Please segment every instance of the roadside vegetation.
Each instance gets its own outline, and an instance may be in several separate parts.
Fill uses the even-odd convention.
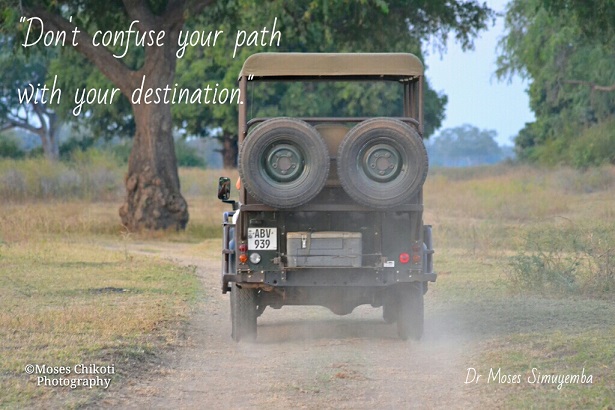
[[[90,405],[105,396],[104,389],[45,387],[37,386],[37,375],[28,376],[23,369],[28,364],[72,367],[77,364],[115,365],[110,390],[115,390],[124,383],[131,383],[144,376],[160,361],[160,354],[179,345],[183,329],[198,296],[202,294],[193,267],[180,267],[168,260],[129,253],[130,244],[139,241],[175,241],[201,243],[203,238],[214,236],[214,216],[195,202],[193,223],[186,232],[161,232],[138,235],[129,234],[120,224],[117,212],[123,192],[122,167],[113,155],[96,150],[73,156],[72,160],[54,163],[42,158],[0,161],[0,392],[0,407],[17,408],[32,407],[78,407]],[[203,195],[215,192],[214,182],[203,178],[203,170],[182,169],[182,181],[189,193]]]
[[[502,165],[459,169],[432,169],[425,188],[425,222],[434,225],[436,268],[440,276],[426,300],[428,316],[450,318],[447,331],[477,337],[479,346],[471,366],[520,373],[525,381],[533,368],[557,374],[584,372],[594,374],[592,385],[565,385],[561,391],[552,385],[490,385],[464,386],[487,398],[516,407],[606,407],[615,403],[615,348],[614,265],[615,243],[615,203],[611,200],[615,182],[615,168],[608,166],[581,171],[570,168],[542,169],[524,166]],[[93,151],[53,165],[44,159],[0,160],[0,316],[0,405],[15,407],[51,402],[73,407],[98,401],[106,393],[98,389],[76,391],[35,387],[34,379],[24,374],[23,366],[29,362],[59,365],[80,363],[115,364],[117,374],[111,384],[116,388],[155,364],[162,352],[178,346],[182,327],[200,292],[194,271],[155,257],[130,253],[131,243],[180,242],[189,245],[191,256],[216,258],[221,213],[229,207],[216,199],[216,179],[223,174],[235,180],[236,172],[180,168],[181,185],[189,204],[191,221],[185,232],[165,231],[130,235],[121,225],[116,212],[122,201],[122,168],[112,156]]]
[[[520,376],[520,384],[481,383],[463,387],[491,406],[509,408],[611,408],[615,403],[615,305],[615,204],[611,198],[615,183],[615,168],[609,166],[582,171],[565,168],[547,170],[521,166],[496,166],[476,168],[434,170],[428,179],[425,190],[426,222],[434,224],[435,266],[440,275],[426,302],[432,315],[448,317],[452,324],[448,330],[453,333],[468,334],[480,340],[477,351],[466,367],[476,367],[486,378],[490,369]],[[568,384],[559,389],[557,384],[528,383],[534,380],[532,369],[542,374],[593,374],[592,384]]]

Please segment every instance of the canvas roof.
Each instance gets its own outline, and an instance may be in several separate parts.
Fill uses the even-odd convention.
[[[423,74],[423,64],[415,55],[408,53],[256,53],[247,58],[239,76],[270,77],[365,77],[376,76],[404,78],[412,78]]]

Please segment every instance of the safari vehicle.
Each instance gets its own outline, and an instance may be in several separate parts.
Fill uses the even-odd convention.
[[[244,63],[238,83],[245,103],[239,106],[239,201],[230,200],[231,180],[220,177],[218,198],[233,205],[233,211],[225,212],[223,218],[222,293],[230,292],[232,337],[235,341],[255,339],[258,319],[267,306],[277,309],[285,305],[321,305],[340,315],[350,314],[356,306],[367,304],[383,308],[383,320],[396,324],[400,339],[420,339],[423,332],[423,299],[428,283],[436,280],[432,262],[433,253],[431,227],[423,223],[423,186],[428,170],[427,154],[422,140],[423,124],[423,64],[412,54],[387,54],[261,53],[250,56]],[[347,116],[353,104],[353,92],[375,93],[384,91],[382,100],[367,100],[363,116]],[[286,84],[287,100],[258,109],[258,97],[247,99],[250,94],[270,98],[278,83]],[[248,113],[271,112],[274,107],[282,115],[248,118]],[[268,92],[249,93],[249,88],[264,83]],[[312,116],[313,111],[333,108],[334,114]],[[301,103],[311,98],[318,98],[308,111]],[[387,88],[372,87],[374,83],[385,83]],[[311,95],[321,91],[325,96]]]

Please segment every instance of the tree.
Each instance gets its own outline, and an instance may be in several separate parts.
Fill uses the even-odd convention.
[[[507,33],[500,45],[497,75],[502,78],[518,73],[529,80],[530,105],[537,120],[526,125],[515,141],[520,158],[547,163],[572,163],[577,143],[585,132],[610,120],[615,114],[615,92],[609,92],[615,82],[615,53],[612,40],[605,44],[596,38],[584,35],[584,27],[574,23],[578,21],[571,10],[561,9],[555,12],[543,5],[547,0],[515,0],[509,3],[505,20]]]
[[[76,27],[80,30],[75,36],[76,44],[75,49],[86,58],[130,100],[133,92],[142,85],[146,89],[162,88],[173,83],[176,66],[176,55],[179,33],[188,15],[197,15],[211,4],[212,0],[193,1],[185,0],[151,2],[143,0],[113,0],[106,2],[84,2],[76,0],[62,2],[34,0],[20,2],[21,12],[28,17],[40,17],[44,23],[44,30],[64,33],[70,39]],[[173,125],[170,104],[132,104],[132,112],[136,128],[126,179],[127,196],[119,211],[123,223],[129,230],[172,228],[183,229],[188,221],[188,206],[181,194],[172,134]],[[132,21],[139,21],[136,25],[139,32],[165,33],[163,44],[145,45],[142,63],[139,67],[130,67],[106,48],[94,46],[90,32],[97,28],[115,31],[125,31]]]
[[[495,140],[497,134],[495,130],[481,130],[475,126],[467,124],[457,127],[443,130],[439,134],[427,147],[430,157],[431,164],[438,166],[471,166],[485,164],[494,164],[503,160],[503,153],[502,149]]]
[[[479,30],[486,28],[487,22],[493,15],[488,8],[473,1],[436,1],[426,2],[409,0],[385,1],[356,1],[306,0],[291,2],[284,1],[258,2],[244,0],[215,8],[216,12],[207,14],[189,23],[197,27],[223,26],[226,30],[232,32],[238,28],[271,26],[273,19],[277,16],[277,27],[282,33],[283,42],[277,51],[316,52],[412,52],[421,57],[423,42],[431,41],[443,47],[450,33],[454,33],[457,40],[466,48],[471,47],[473,38]],[[229,60],[227,50],[234,45],[227,44],[220,47],[205,49],[187,49],[185,57],[178,62],[178,82],[188,84],[192,82],[208,80],[230,88],[234,85],[243,61],[249,54],[263,50],[257,48],[241,49],[238,57]],[[213,130],[218,130],[217,136],[223,144],[222,151],[226,168],[235,166],[237,149],[236,106],[222,105],[208,110],[190,110],[181,108],[174,112],[190,133],[206,136]],[[437,93],[427,85],[425,92],[425,137],[431,135],[441,124],[447,99],[445,95]],[[370,103],[369,92],[356,88],[345,90],[346,98],[339,93],[332,93],[333,103],[350,102],[363,106]],[[275,88],[275,93],[255,94],[255,98],[262,102],[269,99],[272,105],[283,100],[286,92],[290,96],[297,86]],[[301,108],[305,114],[322,102],[300,100]],[[297,104],[298,100],[286,98],[287,102]]]
[[[408,43],[420,50],[421,41],[433,38],[444,45],[450,29],[465,47],[471,46],[471,40],[493,14],[489,8],[474,1],[444,0],[425,2],[421,0],[369,1],[302,0],[298,2],[241,0],[230,2],[215,2],[211,0],[112,0],[105,2],[84,2],[80,0],[20,0],[0,0],[3,10],[5,32],[11,21],[15,27],[19,16],[35,16],[44,20],[45,30],[65,33],[68,39],[78,26],[75,50],[91,63],[130,101],[133,92],[143,84],[145,89],[155,89],[174,84],[177,65],[178,36],[187,21],[195,27],[201,17],[209,24],[226,26],[230,32],[238,27],[245,28],[276,15],[287,42],[279,50],[306,51],[383,51],[382,44],[406,51]],[[180,192],[172,134],[173,128],[172,113],[176,113],[177,126],[193,133],[207,133],[221,127],[223,138],[233,139],[236,107],[224,104],[213,107],[172,107],[167,104],[130,104],[136,132],[126,179],[127,197],[120,210],[123,225],[132,230],[174,227],[183,228],[188,220],[187,204]],[[138,21],[136,28],[142,36],[145,32],[164,33],[163,45],[147,45],[126,59],[114,58],[113,50],[92,45],[92,34],[96,30],[125,31],[132,21]],[[214,74],[211,80],[224,80],[221,86],[235,81],[241,58],[230,59],[228,50],[221,47],[206,49],[196,47],[191,50],[199,61],[212,62],[201,73]],[[116,112],[121,121],[124,113]],[[442,98],[435,106],[444,104]],[[204,79],[196,76],[191,81]],[[249,52],[259,51],[255,46]]]
[[[573,24],[579,27],[586,38],[592,41],[600,42],[604,44],[612,43],[615,39],[615,0],[543,0],[542,3],[549,13],[556,16],[572,17]]]
[[[36,53],[27,58],[22,54],[13,55],[9,38],[5,37],[0,42],[0,71],[2,75],[0,79],[0,87],[3,91],[0,97],[0,132],[16,128],[25,130],[37,135],[40,139],[45,157],[52,160],[57,160],[59,156],[59,144],[57,136],[60,122],[51,104],[41,101],[41,92],[35,93],[31,89],[29,101],[20,101],[20,97],[14,90],[30,90],[30,85],[44,84],[47,74],[47,57],[41,53]],[[50,98],[47,94],[45,102]]]

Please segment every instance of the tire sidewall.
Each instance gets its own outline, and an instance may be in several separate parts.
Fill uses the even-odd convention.
[[[422,187],[426,177],[428,168],[427,152],[420,136],[412,127],[398,120],[387,118],[374,118],[363,122],[351,129],[340,145],[337,158],[338,172],[341,184],[348,195],[356,201],[367,206],[380,209],[392,208],[404,204],[414,196]],[[385,144],[394,148],[398,152],[402,162],[399,172],[396,177],[387,182],[375,181],[368,176],[363,167],[363,155],[369,148],[378,144]]]
[[[308,202],[318,194],[325,185],[329,169],[329,156],[326,144],[316,129],[303,121],[289,118],[275,118],[266,121],[259,125],[246,139],[242,144],[239,154],[239,172],[243,183],[252,197],[272,207],[287,208],[296,207]],[[288,182],[275,181],[267,172],[264,160],[267,152],[273,145],[289,143],[300,150],[303,160],[301,173],[295,180]]]

